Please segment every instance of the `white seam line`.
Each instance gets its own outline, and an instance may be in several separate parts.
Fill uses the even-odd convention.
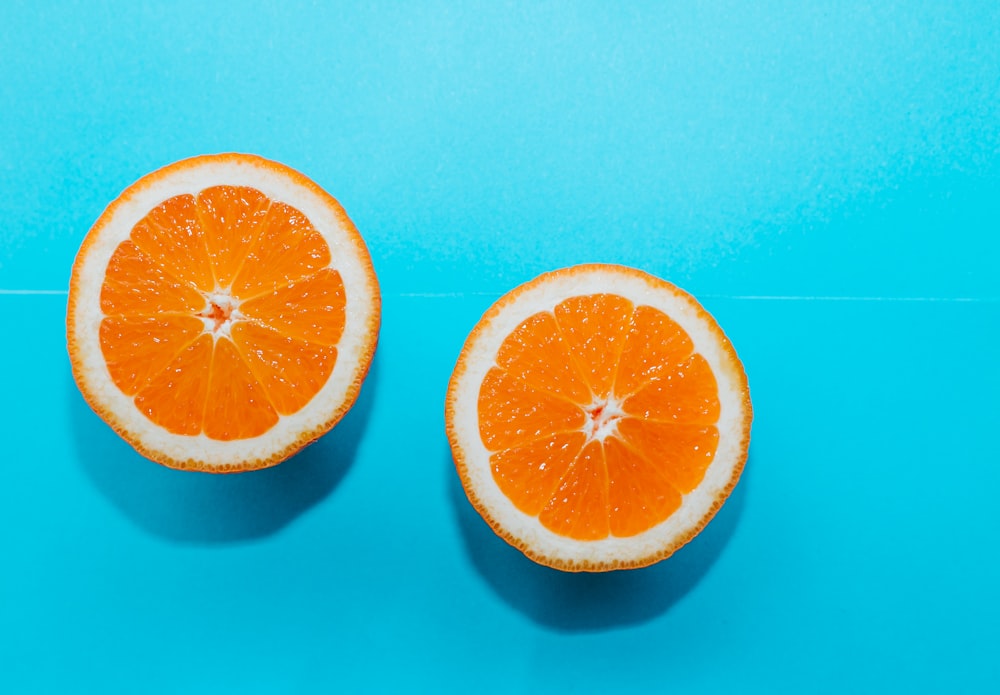
[[[761,301],[810,301],[833,302],[906,302],[917,303],[921,302],[932,303],[1000,303],[1000,297],[903,297],[881,296],[836,296],[814,295],[743,295],[699,294],[698,299],[715,300]],[[402,298],[418,298],[439,299],[473,297],[501,297],[505,292],[401,292],[387,295]],[[0,289],[0,296],[66,296],[69,290],[39,289]]]
[[[505,293],[503,292],[444,292],[440,293],[428,292],[402,292],[391,296],[407,298],[457,298],[479,296],[493,296],[498,297]]]
[[[837,302],[934,302],[957,303],[971,303],[980,302],[991,303],[1000,302],[1000,297],[904,297],[882,296],[840,296],[756,295],[723,295],[703,294],[696,297],[707,299],[725,299],[749,301],[814,301]]]
[[[837,302],[927,302],[950,303],[1000,303],[1000,297],[889,297],[867,296],[777,295],[739,295],[697,294],[697,299],[752,301],[814,301]],[[387,295],[403,298],[441,298],[486,297],[501,297],[505,292],[444,292],[440,293],[426,292],[404,292]]]

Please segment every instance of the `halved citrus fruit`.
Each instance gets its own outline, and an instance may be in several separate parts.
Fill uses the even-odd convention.
[[[566,571],[596,571],[640,567],[662,560],[696,535],[720,508],[737,481],[747,458],[752,413],[747,377],[734,349],[713,318],[689,294],[649,274],[624,266],[592,264],[547,273],[503,296],[479,321],[463,347],[449,385],[446,404],[447,431],[458,473],[470,501],[495,532],[536,562]]]
[[[250,470],[276,464],[328,431],[354,403],[372,360],[380,323],[379,287],[365,243],[338,202],[312,181],[286,166],[251,155],[225,154],[188,158],[146,176],[123,192],[103,213],[84,240],[72,270],[67,313],[68,346],[74,377],[89,405],[144,456],[171,467],[220,472]]]

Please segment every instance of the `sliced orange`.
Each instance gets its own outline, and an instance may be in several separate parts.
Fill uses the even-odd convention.
[[[446,405],[447,431],[457,469],[469,500],[497,534],[541,564],[568,571],[599,571],[646,566],[667,557],[697,534],[721,506],[737,482],[747,457],[752,413],[747,376],[731,344],[713,318],[691,296],[667,282],[629,267],[596,264],[572,267],[543,275],[503,296],[479,321],[464,345],[449,384]]]
[[[373,358],[380,322],[380,290],[366,245],[339,203],[312,181],[286,166],[251,155],[225,154],[186,159],[149,174],[128,188],[106,209],[84,240],[72,270],[67,315],[68,348],[75,380],[90,406],[142,454],[169,467],[225,472],[262,468],[278,463],[333,427],[354,403]]]

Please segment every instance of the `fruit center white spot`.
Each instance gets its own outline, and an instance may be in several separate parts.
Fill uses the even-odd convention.
[[[625,414],[619,402],[612,396],[605,399],[597,399],[589,406],[583,409],[587,416],[587,425],[585,430],[589,440],[595,439],[602,442],[609,436],[616,434],[618,422]]]
[[[232,322],[242,317],[238,309],[238,301],[225,292],[215,292],[206,295],[206,308],[197,315],[205,321],[206,331],[211,331],[214,337],[230,336]]]

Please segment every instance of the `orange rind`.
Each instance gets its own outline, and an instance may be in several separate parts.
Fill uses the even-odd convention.
[[[690,540],[709,522],[737,483],[747,458],[752,415],[748,379],[736,352],[718,324],[693,297],[668,282],[638,270],[616,265],[590,264],[549,272],[511,291],[492,306],[473,329],[459,355],[446,396],[446,428],[458,474],[470,502],[495,532],[536,562],[566,571],[601,571],[645,566],[666,558]]]
[[[216,472],[247,471],[277,464],[332,428],[355,402],[376,350],[382,304],[377,280],[365,242],[339,203],[309,178],[281,164],[247,154],[220,154],[182,160],[141,178],[111,203],[85,237],[72,270],[67,311],[67,343],[74,378],[88,405],[141,454],[168,467]]]

